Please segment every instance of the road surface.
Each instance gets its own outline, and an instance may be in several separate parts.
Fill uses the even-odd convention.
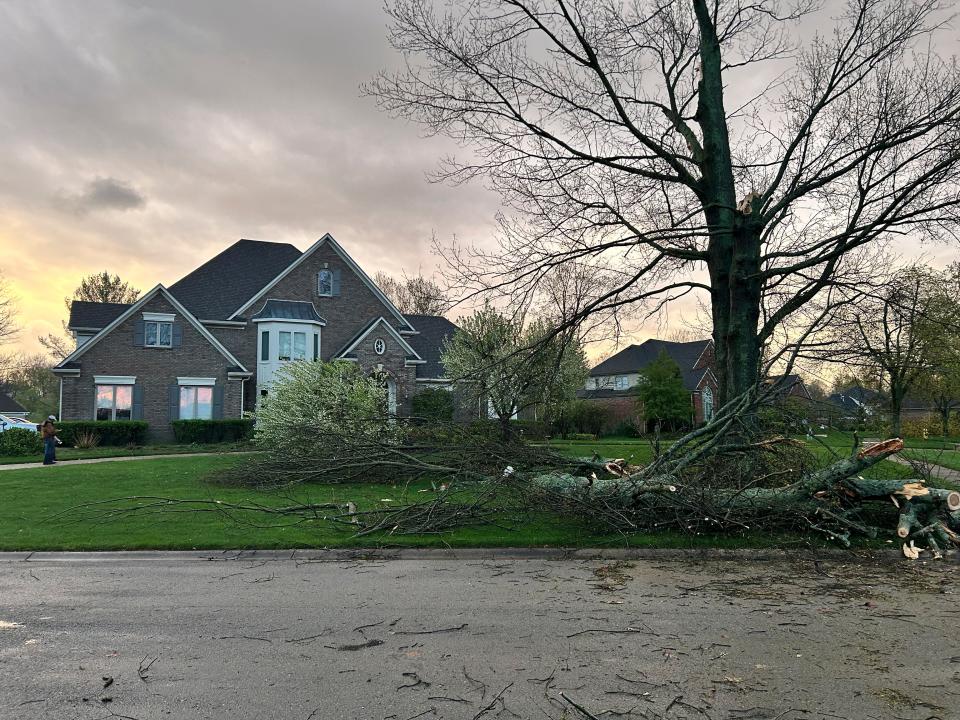
[[[471,554],[447,559],[266,559],[256,555],[134,554],[3,557],[0,566],[0,719],[203,718],[310,720],[371,719],[590,718],[572,704],[599,718],[784,720],[960,718],[960,642],[954,561],[938,565],[803,559],[756,562],[744,560],[552,560]]]

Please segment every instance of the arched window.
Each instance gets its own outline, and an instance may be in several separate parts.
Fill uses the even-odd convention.
[[[714,400],[711,388],[705,387],[702,393],[702,401],[704,422],[708,422],[712,419],[714,410]]]

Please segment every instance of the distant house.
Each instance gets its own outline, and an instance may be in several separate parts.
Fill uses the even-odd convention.
[[[614,426],[626,421],[636,421],[640,415],[638,404],[638,386],[644,369],[658,358],[662,352],[675,361],[680,369],[684,387],[690,392],[691,404],[691,421],[698,426],[712,418],[717,394],[717,381],[712,369],[714,360],[713,341],[709,339],[691,342],[673,342],[656,339],[650,339],[638,345],[631,345],[594,367],[590,372],[584,388],[577,393],[579,398],[604,405],[609,413],[609,424]]]
[[[832,394],[827,398],[828,403],[834,407],[842,419],[864,420],[882,411],[886,401],[885,397],[879,392],[859,386],[854,386],[837,393]]]
[[[773,390],[771,400],[774,402],[782,402],[790,398],[796,398],[804,400],[812,400],[812,397],[801,377],[795,374],[788,374],[768,378],[764,382],[765,389]]]
[[[0,388],[0,414],[17,419],[25,419],[29,411],[25,408],[11,396],[10,391],[6,388]]]
[[[170,438],[172,420],[236,418],[254,409],[258,398],[267,395],[279,369],[292,361],[349,361],[381,379],[389,411],[409,415],[413,396],[428,387],[454,388],[439,358],[444,342],[457,328],[442,316],[404,315],[329,233],[304,252],[288,244],[240,240],[169,287],[158,285],[132,304],[73,302],[68,327],[76,337],[77,348],[52,371],[61,378],[61,415],[64,420],[146,420],[153,438]],[[458,402],[458,413],[467,419],[478,417],[476,403]]]

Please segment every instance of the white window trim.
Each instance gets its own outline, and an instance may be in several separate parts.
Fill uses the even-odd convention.
[[[375,353],[379,355],[383,355],[386,349],[386,345],[385,341],[381,338],[376,338],[374,341],[374,349]]]
[[[214,386],[216,383],[216,377],[177,377],[178,385],[183,386]]]
[[[176,316],[172,313],[143,312],[142,315],[144,321],[157,322],[174,322]]]
[[[98,375],[94,375],[94,379],[95,385],[136,385],[136,376],[118,376]]]

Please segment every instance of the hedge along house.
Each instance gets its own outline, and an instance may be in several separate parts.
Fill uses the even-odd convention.
[[[144,420],[150,424],[150,439],[161,440],[171,437],[170,423],[179,419],[237,418],[254,409],[258,397],[268,394],[276,373],[285,363],[301,360],[326,361],[340,359],[357,363],[364,372],[382,377],[389,411],[408,415],[413,394],[426,387],[451,387],[439,358],[443,343],[457,328],[442,316],[404,316],[329,233],[303,253],[290,244],[240,240],[168,288],[159,284],[131,305],[74,301],[68,326],[77,340],[77,349],[54,369],[61,382],[60,415],[62,420]],[[472,404],[462,404],[468,414]]]

